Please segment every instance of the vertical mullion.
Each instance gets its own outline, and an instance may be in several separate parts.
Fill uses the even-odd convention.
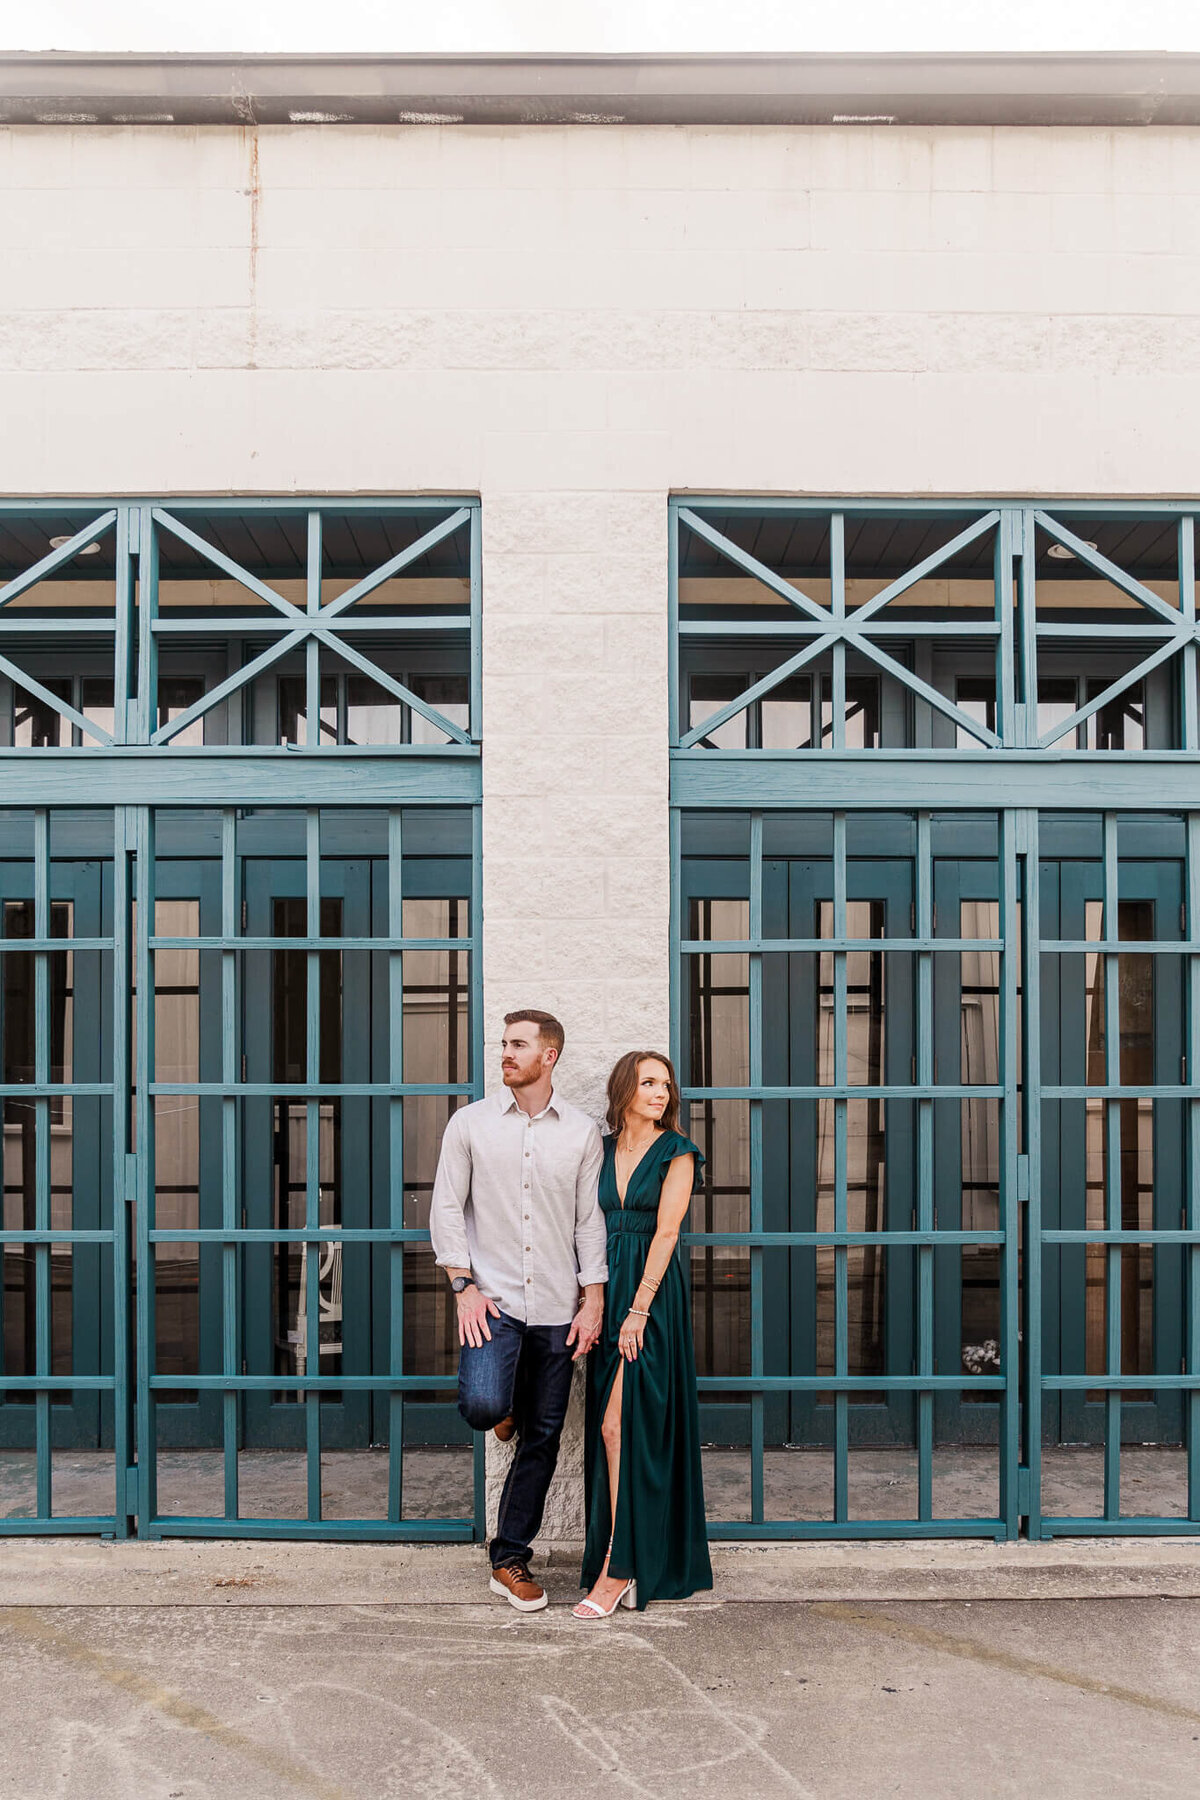
[[[1013,517],[1010,511],[1002,508],[996,532],[994,555],[994,576],[997,619],[1000,627],[996,648],[996,677],[997,711],[995,727],[1003,745],[1012,746],[1018,742],[1016,703],[1017,675],[1012,587]]]
[[[1200,1232],[1200,1091],[1197,1080],[1200,1069],[1200,925],[1200,813],[1192,811],[1186,818],[1186,925],[1188,942],[1193,948],[1187,960],[1186,1021],[1186,1077],[1192,1092],[1187,1102],[1186,1176],[1183,1225],[1190,1233]],[[1192,1378],[1200,1377],[1200,1240],[1194,1239],[1187,1251],[1186,1338],[1185,1372]],[[1188,1517],[1200,1519],[1200,1388],[1192,1387],[1186,1394],[1187,1425]]]
[[[306,720],[305,741],[308,748],[319,748],[321,721],[320,667],[320,646],[316,635],[309,635],[305,646],[306,696]],[[314,509],[307,516],[306,610],[309,618],[319,615],[321,601],[322,515]]]
[[[848,1273],[848,1248],[840,1243],[834,1247],[834,1499],[835,1522],[842,1523],[848,1519],[849,1489],[849,1395],[843,1384],[849,1372]],[[833,916],[832,921],[834,992],[834,1089],[843,1090],[848,1082],[847,955],[844,946],[848,931],[846,816],[843,810],[833,814]],[[834,1231],[848,1231],[848,1173],[846,1152],[848,1101],[842,1096],[834,1101],[835,1151]]]
[[[157,638],[154,628],[158,614],[158,538],[151,507],[142,507],[140,511],[138,530],[138,685],[136,741],[143,745],[151,744],[157,721]]]
[[[836,752],[846,748],[846,645],[844,637],[839,637],[832,647],[831,697],[832,701],[832,749]],[[830,517],[831,610],[835,619],[844,622],[846,614],[844,536],[844,514],[837,512]],[[818,673],[814,678],[819,685],[821,678]]]
[[[111,993],[112,1168],[113,1315],[113,1421],[117,1492],[117,1535],[128,1536],[130,1516],[137,1511],[136,1493],[129,1490],[128,1475],[133,1459],[129,1390],[130,1346],[129,1342],[131,1177],[129,1150],[129,1012],[130,977],[129,958],[129,824],[133,814],[125,806],[113,807],[113,867]]]
[[[152,808],[140,807],[136,815],[136,927],[135,944],[137,1036],[135,1075],[136,1261],[138,1394],[137,1401],[139,1531],[153,1535],[157,1503],[156,1403],[149,1383],[156,1366],[156,1274],[150,1237],[155,1215],[154,1120],[150,1090],[154,1068],[154,1006],[152,954],[148,943],[153,929],[155,898],[155,817]]]
[[[228,1090],[238,1082],[236,984],[237,955],[232,947],[238,931],[236,836],[236,812],[228,807],[221,814],[221,1083]],[[239,1098],[226,1090],[221,1099],[221,1167],[222,1229],[228,1232],[239,1227],[237,1140]],[[242,1252],[237,1242],[226,1241],[222,1246],[222,1370],[228,1381],[236,1380],[238,1373],[238,1259]],[[224,1513],[229,1520],[238,1517],[239,1393],[231,1384],[223,1394]]]
[[[131,525],[135,510],[125,504],[118,508],[115,533],[114,638],[114,708],[113,741],[119,745],[130,742],[129,706],[131,666],[130,656],[134,625]]]
[[[1180,676],[1183,686],[1180,706],[1182,750],[1194,753],[1200,750],[1200,725],[1197,684],[1198,664],[1197,644],[1194,637],[1186,642],[1179,660]],[[1194,519],[1189,514],[1179,519],[1178,554],[1181,616],[1185,624],[1194,626],[1196,619]]]
[[[1000,1511],[1011,1539],[1019,1532],[1020,1392],[1019,1382],[1020,1300],[1016,1258],[1020,1214],[1018,1113],[1019,1047],[1017,1040],[1018,938],[1018,879],[1017,816],[1010,808],[1000,813],[1000,921],[1001,953],[999,1017],[1001,1066],[1000,1163],[1001,1228],[1004,1235],[1001,1253],[1001,1357],[1005,1387],[1000,1403]],[[1026,1404],[1036,1404],[1031,1395]]]
[[[470,633],[470,679],[469,702],[470,736],[473,742],[478,743],[482,736],[482,556],[480,505],[476,500],[471,507],[471,515],[469,523]]]
[[[52,1343],[51,1320],[52,1292],[51,1245],[45,1241],[35,1244],[35,1372],[40,1380],[51,1374]],[[34,953],[34,1082],[43,1090],[51,1078],[49,952],[41,950]],[[50,1230],[50,1122],[48,1097],[44,1093],[35,1099],[35,1188],[34,1227],[39,1233]],[[50,938],[50,889],[49,814],[40,808],[34,814],[34,936],[43,943]],[[51,1404],[50,1391],[38,1388],[35,1403],[36,1457],[36,1510],[38,1518],[49,1519],[52,1511]]]
[[[1036,744],[1038,735],[1038,653],[1036,595],[1035,527],[1032,512],[1027,510],[1019,515],[1020,555],[1019,587],[1022,643],[1022,681],[1025,727],[1022,738],[1026,745]],[[1011,607],[1011,586],[1005,597],[1005,604]]]
[[[932,952],[919,951],[917,957],[916,1027],[917,1031],[918,1129],[917,1152],[917,1225],[922,1233],[934,1230],[933,1133],[933,1045]],[[922,1242],[918,1247],[917,1372],[921,1377],[934,1374],[934,1245]],[[934,1399],[932,1388],[918,1390],[918,1517],[922,1522],[932,1518]],[[931,824],[929,812],[917,813],[917,851],[915,872],[917,935],[927,941],[932,935],[932,865]]]
[[[1122,1230],[1120,1099],[1105,1097],[1105,1226],[1110,1231]],[[1109,1377],[1121,1375],[1121,1264],[1125,1246],[1109,1243],[1105,1253],[1106,1308],[1106,1372]],[[1103,951],[1104,974],[1105,1085],[1109,1088],[1120,1085],[1119,961],[1116,952]],[[1110,1523],[1120,1516],[1120,1442],[1121,1396],[1119,1388],[1106,1390],[1104,1474],[1105,1517]],[[1103,938],[1110,943],[1119,939],[1117,815],[1111,811],[1104,814],[1104,905]]]
[[[310,1094],[305,1100],[306,1146],[305,1230],[311,1234],[320,1227],[320,1099]],[[319,1277],[321,1245],[310,1238],[306,1243],[304,1259],[306,1291],[305,1375],[320,1375]],[[320,1390],[311,1388],[305,1391],[307,1506],[310,1523],[321,1520],[321,1487]],[[320,951],[310,948],[306,951],[306,1081],[311,1085],[320,1081]],[[320,812],[315,807],[306,811],[306,933],[310,940],[320,936]]]
[[[1037,813],[1031,811],[1024,815],[1025,856],[1022,919],[1022,1020],[1025,1092],[1025,1150],[1029,1179],[1023,1250],[1024,1274],[1024,1355],[1023,1454],[1029,1482],[1028,1532],[1032,1539],[1042,1535],[1041,1500],[1041,1452],[1044,1393],[1042,1383],[1042,1257],[1041,1146],[1042,1138],[1040,972],[1040,856]],[[1005,1195],[1005,1270],[1015,1305],[1019,1297],[1019,1210],[1014,1193]],[[1006,1353],[1012,1358],[1006,1403],[1017,1407],[1019,1391],[1018,1342],[1015,1333]]]
[[[668,718],[669,746],[673,749],[678,746],[681,728],[680,713],[680,663],[681,641],[679,631],[679,537],[680,525],[676,504],[673,500],[669,503],[668,524]]]
[[[398,1376],[404,1374],[404,1241],[393,1241],[389,1247],[389,1375]],[[389,1025],[388,1080],[393,1087],[403,1081],[403,953],[391,948],[388,952],[388,1017]],[[389,1145],[389,1230],[402,1230],[404,1189],[403,1100],[394,1095],[388,1099]],[[389,1398],[388,1521],[397,1524],[402,1517],[403,1470],[404,1396],[401,1389],[390,1390]],[[388,810],[388,937],[394,940],[403,937],[402,851],[403,845],[401,808]]]
[[[763,1076],[762,1015],[762,952],[756,949],[749,953],[749,1074],[751,1089],[761,1090]],[[761,1096],[757,1094],[750,1101],[750,1231],[758,1235],[763,1231],[763,1125]],[[751,1375],[760,1378],[764,1372],[763,1250],[760,1242],[750,1247]],[[749,903],[751,940],[760,945],[763,931],[763,814],[755,810],[750,817],[750,840]],[[751,1393],[751,1522],[762,1523],[764,1516],[764,1396],[760,1389]]]

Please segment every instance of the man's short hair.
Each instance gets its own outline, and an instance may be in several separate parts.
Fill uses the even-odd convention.
[[[505,1014],[504,1024],[507,1029],[517,1022],[530,1022],[536,1024],[542,1038],[547,1045],[555,1049],[557,1055],[561,1057],[565,1042],[564,1028],[557,1018],[547,1012],[536,1009],[522,1009]]]

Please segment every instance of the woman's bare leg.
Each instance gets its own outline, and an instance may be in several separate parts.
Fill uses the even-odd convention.
[[[620,1469],[622,1397],[624,1365],[623,1360],[617,1370],[601,1426],[601,1436],[608,1469],[611,1509],[610,1549],[611,1545],[611,1532],[615,1531]],[[609,1557],[607,1551],[602,1569],[588,1597],[606,1610],[625,1585],[627,1578],[615,1578],[608,1573]]]

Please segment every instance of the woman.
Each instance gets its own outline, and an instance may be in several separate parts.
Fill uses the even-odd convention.
[[[695,1368],[688,1300],[675,1247],[703,1156],[677,1129],[680,1094],[670,1060],[656,1053],[630,1052],[617,1061],[608,1081],[607,1135],[598,1189],[608,1231],[609,1281],[602,1334],[590,1362],[585,1456],[589,1517],[581,1584],[591,1589],[572,1616],[592,1620],[610,1616],[619,1602],[642,1609],[652,1599],[680,1598],[713,1585],[705,1528]]]

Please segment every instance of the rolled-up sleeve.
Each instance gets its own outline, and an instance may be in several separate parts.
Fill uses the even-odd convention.
[[[472,1163],[470,1148],[459,1111],[448,1121],[443,1137],[432,1194],[430,1212],[430,1230],[436,1263],[444,1267],[471,1268],[471,1258],[465,1223],[465,1207],[470,1194]]]
[[[575,1249],[581,1287],[608,1281],[606,1227],[598,1196],[598,1181],[603,1158],[603,1146],[599,1131],[593,1130],[586,1150],[580,1162],[576,1186]]]

